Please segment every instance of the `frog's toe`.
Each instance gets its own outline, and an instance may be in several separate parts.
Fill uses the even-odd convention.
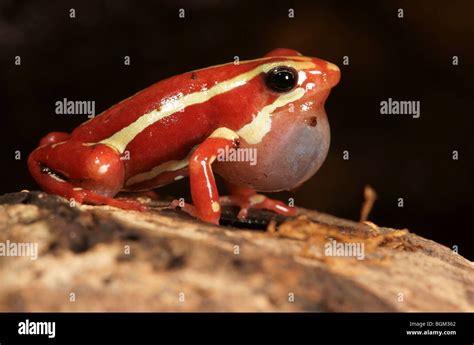
[[[195,208],[192,204],[188,203],[187,203],[182,199],[174,199],[170,204],[170,208],[172,209],[184,211],[186,213],[195,218],[197,217],[196,209]]]
[[[233,195],[221,197],[220,200],[221,205],[238,206],[240,210],[237,216],[240,219],[247,219],[248,211],[252,208],[264,209],[272,211],[285,216],[291,216],[295,215],[296,211],[295,207],[290,207],[281,201],[272,199],[265,196],[261,194],[255,194],[250,196],[246,195]]]

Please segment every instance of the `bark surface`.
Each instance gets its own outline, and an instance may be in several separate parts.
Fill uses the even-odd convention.
[[[474,264],[444,246],[408,231],[380,227],[369,222],[359,223],[300,208],[297,218],[285,220],[263,211],[251,212],[249,223],[239,223],[232,208],[224,209],[224,226],[212,226],[193,219],[181,212],[166,208],[167,202],[149,201],[151,211],[140,213],[121,210],[106,206],[70,206],[64,199],[39,192],[21,192],[0,196],[0,244],[12,254],[12,245],[23,243],[37,243],[38,258],[11,256],[0,256],[0,311],[474,311]]]

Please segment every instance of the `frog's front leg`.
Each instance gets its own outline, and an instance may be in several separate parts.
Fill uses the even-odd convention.
[[[231,195],[227,196],[221,197],[220,201],[221,205],[232,205],[239,206],[240,210],[237,217],[240,219],[246,219],[249,208],[257,208],[270,210],[285,216],[293,216],[296,212],[296,208],[288,206],[283,202],[269,198],[261,194],[257,194],[256,190],[251,188],[238,186],[230,182],[225,181],[226,186]]]
[[[183,204],[176,200],[172,202],[172,207],[180,206],[186,212],[207,222],[218,224],[221,212],[220,203],[236,205],[240,206],[239,218],[245,218],[249,208],[261,208],[271,210],[286,216],[294,215],[296,210],[280,201],[274,200],[259,194],[253,189],[240,187],[230,183],[226,182],[232,195],[220,198],[211,166],[215,160],[220,150],[224,150],[228,147],[236,148],[238,145],[238,135],[234,132],[226,128],[219,128],[194,151],[189,162],[189,172],[191,188],[191,193],[194,205]]]
[[[219,150],[229,147],[236,147],[237,134],[231,130],[226,128],[218,128],[205,140],[200,144],[190,157],[189,164],[189,173],[191,189],[191,194],[194,206],[186,205],[183,208],[186,212],[207,222],[218,224],[221,212],[219,200],[219,196],[213,172],[211,167],[212,163],[216,160]]]

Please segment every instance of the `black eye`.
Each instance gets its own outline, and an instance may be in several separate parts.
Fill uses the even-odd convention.
[[[266,74],[265,78],[265,82],[268,88],[269,88],[273,91],[278,92],[287,92],[294,88],[297,83],[298,77],[296,70],[290,67],[284,66],[280,66],[271,70]]]

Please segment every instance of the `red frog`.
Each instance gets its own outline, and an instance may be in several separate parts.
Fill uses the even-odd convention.
[[[294,208],[260,194],[255,191],[270,192],[294,189],[315,174],[325,159],[329,148],[330,133],[324,105],[331,89],[340,80],[340,71],[336,65],[317,58],[303,56],[295,50],[279,48],[258,59],[219,65],[182,74],[161,81],[141,91],[81,125],[70,133],[52,132],[41,139],[40,146],[29,155],[28,164],[31,174],[44,191],[83,203],[105,204],[125,209],[144,210],[145,206],[135,200],[113,199],[120,191],[147,191],[173,182],[186,176],[190,177],[191,193],[194,206],[186,205],[184,209],[206,222],[219,224],[222,202],[241,206],[239,217],[244,218],[251,207],[269,209],[284,215],[294,215]],[[233,161],[217,158],[222,153],[231,150],[254,150],[258,159],[255,165],[246,161]],[[220,199],[215,182],[214,171],[228,183],[231,195]]]

